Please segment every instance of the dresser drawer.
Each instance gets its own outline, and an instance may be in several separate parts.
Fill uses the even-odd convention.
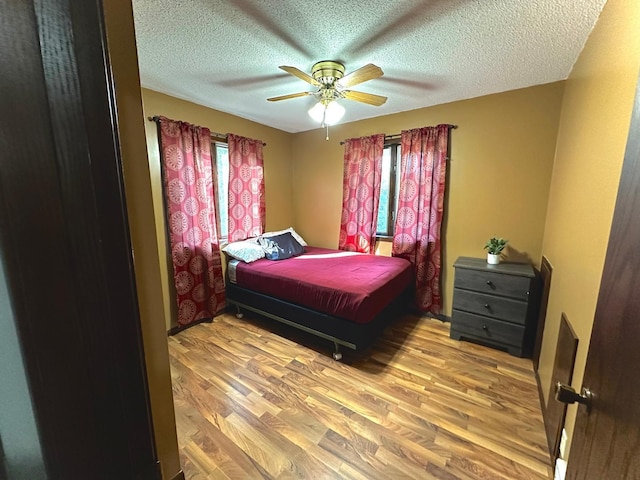
[[[527,277],[516,276],[484,271],[457,268],[455,272],[455,287],[496,295],[520,299],[526,301],[528,300],[531,279]]]
[[[500,297],[456,288],[454,288],[454,309],[490,317],[501,320],[524,325],[526,321],[528,306],[527,302],[504,297]]]
[[[475,314],[453,310],[451,333],[452,338],[459,338],[468,335],[481,339],[487,340],[507,346],[521,347],[523,340],[525,327]]]

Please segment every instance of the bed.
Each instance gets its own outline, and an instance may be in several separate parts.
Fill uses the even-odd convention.
[[[251,311],[318,336],[333,342],[335,349],[333,356],[338,361],[341,357],[340,346],[358,350],[364,350],[378,337],[387,324],[403,312],[409,303],[413,282],[413,270],[411,264],[405,259],[364,254],[309,246],[305,246],[302,254],[276,261],[263,258],[248,263],[227,257],[226,284],[227,303],[237,308],[237,315],[242,318],[243,310]]]

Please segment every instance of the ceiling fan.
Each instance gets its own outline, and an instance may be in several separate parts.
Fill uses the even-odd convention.
[[[316,96],[319,100],[318,104],[309,110],[309,114],[318,121],[322,121],[322,126],[335,124],[344,115],[344,108],[335,101],[343,98],[376,106],[381,106],[386,102],[387,97],[358,91],[350,90],[349,87],[380,77],[384,74],[381,68],[373,64],[366,65],[344,76],[345,68],[342,63],[335,61],[321,61],[314,64],[310,75],[293,66],[280,66],[279,68],[317,88],[314,92],[302,92],[268,98],[267,101],[278,101],[311,95]]]

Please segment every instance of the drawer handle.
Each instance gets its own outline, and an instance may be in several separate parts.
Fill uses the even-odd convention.
[[[485,331],[489,330],[488,329],[487,325],[482,325],[482,329]]]
[[[486,309],[490,309],[491,308],[489,304],[484,304],[484,306]]]
[[[492,281],[488,280],[487,279],[486,284],[489,286],[493,286],[493,285]]]

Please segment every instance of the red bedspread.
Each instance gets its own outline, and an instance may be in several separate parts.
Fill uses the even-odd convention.
[[[360,323],[366,323],[372,320],[381,310],[402,293],[412,280],[412,265],[406,260],[398,258],[355,253],[307,246],[303,255],[285,260],[273,261],[262,259],[249,264],[239,263],[236,268],[237,285],[252,290],[332,315]]]

